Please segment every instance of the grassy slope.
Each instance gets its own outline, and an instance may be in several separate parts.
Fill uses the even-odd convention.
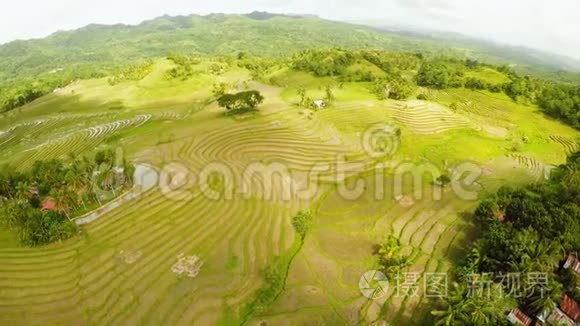
[[[251,300],[254,292],[262,285],[262,270],[290,248],[296,238],[289,219],[300,209],[311,207],[317,215],[314,228],[290,267],[285,290],[269,310],[254,315],[252,321],[265,320],[275,324],[308,322],[345,323],[380,320],[399,321],[420,321],[426,314],[420,299],[388,296],[383,301],[367,302],[358,294],[358,279],[364,271],[377,267],[371,246],[391,234],[398,235],[413,258],[412,271],[446,271],[471,235],[471,222],[460,213],[473,208],[476,202],[465,202],[446,192],[443,201],[434,202],[427,197],[409,208],[400,205],[390,197],[376,202],[373,177],[366,177],[368,188],[355,202],[341,198],[325,172],[321,176],[327,180],[315,200],[261,200],[259,191],[247,199],[237,194],[232,201],[216,201],[197,196],[186,201],[169,200],[157,188],[129,204],[118,208],[87,227],[85,236],[43,248],[30,249],[14,247],[14,240],[0,233],[0,323],[83,323],[214,323]],[[74,148],[79,153],[89,153],[101,144],[122,145],[133,159],[159,167],[176,161],[197,172],[209,162],[224,162],[239,176],[243,167],[252,162],[285,162],[296,181],[317,162],[334,163],[339,153],[371,163],[371,159],[360,153],[361,133],[374,124],[387,121],[402,127],[402,141],[393,161],[431,162],[440,168],[473,159],[490,172],[481,179],[485,191],[492,191],[502,184],[528,182],[538,177],[526,161],[506,156],[515,154],[546,164],[562,163],[567,149],[549,136],[575,141],[579,133],[501,96],[464,90],[432,91],[428,97],[444,105],[458,103],[457,113],[438,105],[434,114],[428,102],[405,109],[405,103],[375,100],[365,84],[349,83],[336,90],[337,102],[328,109],[315,113],[310,120],[294,103],[296,86],[306,86],[309,94],[318,95],[331,80],[285,70],[272,72],[271,79],[286,89],[254,83],[267,99],[257,115],[243,119],[224,116],[214,105],[202,106],[212,84],[219,81],[238,82],[250,79],[247,72],[233,67],[220,77],[207,72],[208,61],[200,63],[196,77],[180,82],[164,79],[164,71],[172,65],[160,59],[151,75],[138,82],[126,82],[112,87],[104,80],[86,80],[4,116],[0,130],[42,118],[48,121],[37,125],[23,125],[14,131],[15,138],[6,144],[0,137],[1,159],[26,167],[32,157],[47,158],[59,156]],[[107,125],[114,121],[135,119],[138,115],[152,115],[146,123],[105,130],[96,137],[76,137],[71,141],[18,154],[59,136],[82,133],[87,127]],[[196,280],[178,279],[170,270],[178,253],[198,254],[205,264]],[[142,252],[141,258],[131,265],[118,256],[121,250]],[[529,140],[516,154],[508,148],[525,135]],[[388,181],[385,185],[386,195],[393,195]],[[274,194],[281,197],[281,187],[274,186]],[[201,191],[194,185],[193,194]]]

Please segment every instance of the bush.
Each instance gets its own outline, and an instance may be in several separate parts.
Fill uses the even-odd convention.
[[[108,81],[111,86],[118,84],[125,81],[137,81],[141,80],[145,77],[150,74],[153,69],[153,60],[145,60],[144,62],[132,65],[122,69],[115,74],[114,76],[109,78]]]
[[[391,77],[379,79],[373,84],[372,88],[372,92],[381,100],[389,98],[389,99],[402,100],[406,99],[414,92],[415,88],[411,83],[399,76],[389,76]]]
[[[479,79],[473,78],[468,78],[465,83],[465,87],[469,89],[476,90],[482,90],[488,88],[488,87],[487,83]]]
[[[306,234],[311,229],[313,221],[313,217],[310,211],[299,211],[298,214],[294,216],[292,220],[292,224],[294,227],[297,233],[303,238],[305,238]]]
[[[328,50],[307,50],[295,55],[292,59],[292,68],[299,70],[311,72],[318,76],[337,76],[342,74],[347,67],[354,63],[355,58],[354,54],[349,51],[340,49],[332,49]]]
[[[463,70],[458,65],[449,63],[439,59],[438,61],[426,62],[420,68],[416,78],[417,84],[421,86],[432,87],[432,88],[441,89],[452,87],[461,87],[463,83],[461,78],[463,75]]]

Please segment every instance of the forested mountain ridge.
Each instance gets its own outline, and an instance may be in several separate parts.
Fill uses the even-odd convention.
[[[533,65],[536,72],[567,81],[580,80],[574,75],[557,73],[558,62],[553,62],[550,67],[545,66],[546,58],[534,59],[539,53],[527,53],[527,49],[486,46],[479,43],[425,36],[381,30],[365,26],[324,20],[314,16],[294,16],[256,12],[246,15],[227,15],[223,14],[179,16],[163,16],[134,25],[89,25],[73,31],[60,31],[42,39],[11,42],[0,46],[0,76],[1,84],[23,77],[46,73],[72,66],[96,66],[109,68],[147,57],[165,56],[168,52],[193,53],[209,55],[231,55],[240,52],[263,56],[285,56],[305,49],[337,47],[357,49],[383,49],[395,51],[421,52],[427,54],[453,56],[461,59],[470,58],[493,63],[510,64],[526,69]],[[563,63],[560,68],[569,67]]]

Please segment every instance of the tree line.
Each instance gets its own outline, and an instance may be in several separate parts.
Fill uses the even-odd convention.
[[[151,73],[153,69],[153,60],[149,59],[142,62],[127,66],[115,72],[113,76],[108,79],[109,85],[113,86],[125,81],[137,81],[141,80]]]
[[[8,112],[31,102],[45,95],[52,93],[55,89],[64,87],[79,79],[100,78],[107,75],[107,71],[90,66],[74,67],[60,71],[54,71],[40,75],[34,78],[25,78],[16,80],[6,83],[0,84],[0,112]]]
[[[439,304],[438,309],[432,312],[439,324],[466,324],[493,325],[505,323],[505,317],[508,311],[517,306],[531,317],[556,307],[565,292],[576,300],[580,302],[580,292],[576,285],[576,277],[572,270],[560,268],[568,253],[580,251],[580,177],[580,152],[576,152],[568,158],[567,162],[556,170],[549,182],[529,185],[521,188],[503,187],[497,193],[482,201],[474,213],[475,221],[482,232],[455,269],[455,274],[460,283],[453,288],[449,296]],[[506,288],[505,275],[519,275],[518,282],[513,282]],[[539,273],[545,276],[544,282],[538,283],[528,273]],[[481,282],[478,292],[468,295],[469,289],[476,282]],[[477,280],[472,277],[477,274]]]
[[[67,239],[75,235],[79,231],[71,219],[81,214],[99,206],[105,201],[111,199],[124,189],[132,186],[134,170],[134,166],[123,158],[118,159],[111,149],[98,151],[93,158],[71,156],[68,161],[57,159],[35,162],[30,170],[22,172],[8,165],[0,167],[0,223],[17,233],[19,241],[24,245],[33,246],[42,245]]]
[[[513,69],[504,65],[494,66],[469,59],[463,60],[453,58],[441,57],[426,58],[421,54],[380,51],[353,51],[335,48],[303,51],[293,56],[290,61],[290,67],[297,70],[306,71],[320,77],[332,76],[344,82],[372,82],[371,89],[379,99],[391,98],[399,100],[407,98],[413,94],[417,86],[427,87],[436,89],[463,88],[474,90],[485,90],[495,93],[503,92],[515,101],[538,105],[545,113],[576,128],[580,128],[580,86],[553,82],[539,78],[518,75]],[[476,71],[482,68],[492,69],[509,77],[507,82],[490,82],[480,78],[467,76],[467,72]],[[375,66],[381,73],[366,68],[352,69],[348,68],[362,62]],[[414,74],[414,78],[408,77],[409,73]]]

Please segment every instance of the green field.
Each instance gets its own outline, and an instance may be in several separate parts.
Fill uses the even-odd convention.
[[[272,189],[254,187],[244,193],[235,191],[230,198],[209,199],[196,182],[178,188],[180,195],[155,187],[118,206],[82,228],[82,235],[40,248],[22,248],[8,231],[0,230],[0,325],[138,324],[205,325],[220,323],[263,325],[390,323],[394,325],[419,324],[429,318],[431,298],[397,296],[393,292],[375,302],[362,296],[357,285],[364,271],[380,268],[372,248],[391,234],[399,238],[411,260],[409,272],[446,272],[478,233],[469,217],[479,201],[462,199],[446,188],[438,201],[430,196],[436,187],[425,179],[418,190],[405,182],[400,199],[393,190],[397,164],[429,164],[446,174],[459,163],[472,162],[482,169],[480,198],[506,184],[516,185],[543,180],[548,167],[564,163],[567,154],[577,149],[578,131],[543,115],[537,107],[518,104],[505,95],[464,89],[417,90],[428,94],[428,100],[378,101],[364,82],[333,83],[336,100],[326,108],[316,111],[298,107],[297,87],[305,87],[310,96],[318,98],[333,79],[273,66],[258,82],[248,70],[226,62],[223,74],[212,73],[210,67],[220,59],[201,58],[192,77],[185,80],[168,79],[164,73],[174,65],[167,59],[157,59],[150,74],[140,81],[127,81],[111,86],[106,78],[78,81],[0,117],[0,161],[25,170],[36,160],[67,157],[69,153],[92,155],[97,148],[119,148],[137,164],[152,166],[159,173],[171,163],[186,168],[195,175],[214,162],[230,168],[236,190],[241,186],[239,178],[251,163],[283,165],[288,178],[275,178]],[[258,90],[266,97],[256,113],[228,117],[212,100],[211,87],[219,82]],[[385,123],[400,129],[400,142],[388,158],[371,157],[360,142],[368,128]],[[267,307],[240,314],[265,284],[264,271],[280,260],[287,269],[280,294]],[[204,263],[196,278],[178,277],[171,270],[181,254],[199,256]],[[313,211],[314,222],[301,247],[291,217],[304,208]],[[353,185],[359,178],[367,184],[357,199],[347,199],[338,191],[338,184]],[[287,189],[289,184],[318,186],[318,192],[307,198]],[[476,72],[477,77],[501,84],[506,76],[485,70]],[[358,168],[337,179],[338,158]],[[315,181],[307,177],[313,166],[329,164]],[[384,184],[377,184],[375,165],[389,163],[382,171]],[[216,181],[215,188],[225,190],[227,182]],[[413,194],[423,190],[423,199]]]

